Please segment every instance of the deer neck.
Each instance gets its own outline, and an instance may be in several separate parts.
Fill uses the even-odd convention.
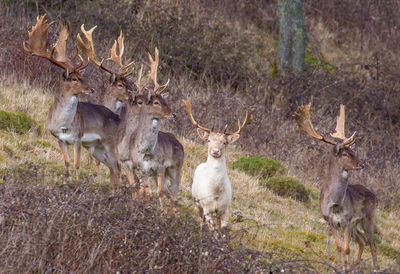
[[[216,158],[210,155],[210,153],[208,153],[207,162],[207,166],[211,173],[215,173],[220,174],[224,177],[226,173],[227,175],[226,160],[224,152],[219,158]]]
[[[71,94],[64,94],[61,92],[57,93],[59,94],[55,94],[53,104],[50,109],[49,114],[48,120],[49,128],[51,132],[58,132],[70,128],[70,127],[74,120],[77,109],[78,103],[78,96]]]
[[[135,138],[135,136],[140,124],[140,113],[137,107],[126,106],[124,114],[120,116],[121,120],[120,126],[118,134],[119,138],[118,143],[118,152],[120,156],[121,161],[130,161],[130,143],[132,138]]]
[[[104,96],[102,99],[102,105],[103,105],[115,113],[115,114],[120,115],[121,113],[121,108],[123,107],[123,103],[114,96],[111,95],[106,92],[105,93],[103,96]]]
[[[320,203],[321,209],[324,216],[328,216],[335,211],[341,211],[344,203],[346,192],[348,184],[348,171],[344,169],[342,165],[336,156],[331,156],[330,161],[328,167],[328,175],[324,184],[321,190]]]
[[[157,142],[158,137],[159,125],[159,120],[147,115],[142,115],[139,120],[140,120],[135,140],[135,151],[143,156],[147,155],[152,156],[153,152]]]

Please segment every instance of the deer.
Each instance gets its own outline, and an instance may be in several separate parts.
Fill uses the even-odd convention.
[[[192,189],[192,196],[198,209],[201,220],[202,218],[201,227],[206,223],[211,231],[220,230],[228,226],[230,214],[230,209],[232,201],[232,187],[227,172],[225,152],[227,145],[235,142],[239,139],[241,131],[246,125],[250,123],[251,115],[255,108],[246,110],[246,115],[242,125],[238,119],[238,130],[232,133],[227,133],[227,124],[225,127],[223,133],[214,131],[214,126],[210,129],[202,126],[194,119],[192,112],[192,101],[190,97],[189,99],[183,101],[186,107],[190,120],[197,128],[197,133],[202,140],[208,142],[208,152],[207,161],[202,163],[196,167],[193,178]]]
[[[164,194],[168,196],[172,204],[176,198],[179,187],[181,176],[181,172],[184,160],[184,149],[182,145],[172,133],[163,132],[158,130],[159,124],[159,119],[168,118],[175,118],[175,114],[170,109],[166,103],[165,98],[165,94],[169,79],[165,85],[160,85],[157,80],[157,69],[159,61],[159,53],[157,47],[155,50],[155,58],[148,54],[151,69],[148,76],[153,82],[153,89],[143,87],[140,82],[141,80],[142,68],[140,69],[136,83],[135,81],[136,90],[132,100],[126,107],[126,112],[125,117],[126,121],[125,125],[122,129],[125,133],[120,134],[120,141],[118,147],[121,162],[127,170],[128,180],[131,185],[137,185],[139,179],[136,175],[138,172],[142,183],[138,192],[132,194],[134,197],[141,196],[145,198],[148,197],[150,188],[150,178],[155,178],[157,181],[157,191],[161,207],[163,207],[163,198]],[[168,187],[168,181],[170,182],[171,188]]]
[[[70,160],[68,150],[68,144],[74,144],[74,159],[76,174],[79,181],[80,173],[79,169],[80,163],[80,157],[81,141],[83,134],[82,120],[80,116],[76,114],[78,106],[78,95],[93,93],[95,90],[89,86],[86,80],[80,75],[80,71],[86,68],[90,62],[85,63],[79,54],[81,62],[76,66],[72,63],[78,54],[78,50],[73,58],[68,58],[67,53],[67,42],[70,31],[69,24],[62,20],[59,20],[60,31],[56,44],[50,49],[47,48],[47,36],[48,30],[55,22],[47,23],[46,15],[42,15],[41,17],[37,17],[36,23],[28,34],[28,41],[23,43],[23,47],[25,51],[31,54],[45,59],[64,70],[63,76],[59,83],[59,89],[55,91],[53,103],[50,109],[47,123],[51,134],[57,138],[60,147],[62,151],[66,169],[65,172],[66,177],[72,178],[70,171]]]
[[[129,71],[133,64],[133,61],[125,65],[122,63],[122,59],[124,52],[124,38],[122,30],[121,31],[119,37],[115,40],[113,45],[110,50],[110,56],[106,60],[112,61],[117,70],[113,70],[104,66],[104,58],[101,62],[95,57],[95,53],[93,41],[93,32],[97,26],[95,26],[89,30],[85,30],[84,24],[81,25],[81,30],[84,35],[88,45],[87,46],[78,32],[77,36],[77,40],[81,50],[94,64],[104,71],[111,75],[108,82],[103,83],[103,88],[99,99],[96,103],[105,106],[119,116],[123,114],[126,102],[129,100],[133,89],[132,83],[127,79],[133,72],[133,70]],[[96,167],[96,178],[100,171],[100,162],[95,159]],[[119,55],[117,52],[118,48]]]
[[[337,248],[340,268],[349,269],[350,259],[350,241],[352,236],[358,244],[358,253],[353,268],[358,268],[360,263],[363,251],[367,241],[370,246],[374,268],[378,269],[376,246],[374,240],[374,222],[377,206],[377,198],[375,194],[363,185],[359,184],[348,184],[349,170],[360,170],[365,166],[350,147],[356,142],[355,131],[348,139],[345,135],[345,106],[340,104],[340,113],[337,119],[335,132],[331,136],[333,140],[320,135],[315,131],[310,118],[310,114],[311,102],[307,105],[303,105],[299,107],[299,112],[294,113],[294,117],[300,130],[318,140],[334,146],[329,156],[329,160],[328,171],[320,192],[320,210],[334,237]],[[343,242],[342,244],[339,232],[339,228],[344,228],[344,233]],[[343,266],[343,253],[346,254],[345,263]],[[364,233],[359,230],[359,223]]]
[[[117,70],[113,70],[104,66],[104,58],[102,61],[98,61],[95,54],[92,35],[97,26],[95,26],[91,29],[89,31],[85,30],[84,24],[81,25],[81,30],[85,37],[89,45],[87,46],[78,32],[77,37],[77,41],[82,52],[89,57],[92,62],[101,69],[111,75],[110,76],[109,81],[104,83],[99,99],[96,103],[97,104],[103,105],[115,113],[120,116],[124,107],[125,102],[129,100],[132,89],[132,85],[128,79],[129,76],[133,74],[133,70],[129,71],[135,61],[133,61],[125,65],[122,63],[122,59],[124,52],[124,37],[121,29],[119,37],[115,40],[113,45],[110,49],[110,56],[105,60],[112,61],[117,68]]]
[[[163,94],[169,82],[161,86],[157,83],[157,70],[159,59],[159,53],[157,47],[155,50],[155,61],[149,53],[149,59],[151,63],[151,69],[150,76],[153,80],[154,86],[153,90],[149,90],[141,85],[143,65],[139,71],[137,81],[135,82],[136,88],[135,92],[128,91],[130,94],[129,102],[125,106],[126,109],[118,129],[116,148],[119,161],[124,168],[128,181],[131,186],[138,186],[139,180],[134,170],[145,170],[146,176],[142,176],[142,180],[145,184],[140,188],[140,192],[148,193],[149,186],[147,166],[151,166],[154,170],[156,167],[158,186],[158,192],[161,202],[163,193],[168,192],[167,183],[167,178],[171,183],[172,194],[176,194],[180,181],[180,175],[183,164],[183,147],[175,137],[171,133],[158,132],[158,120],[164,118],[174,118],[175,114],[173,114],[163,98]],[[95,27],[88,31],[84,30],[84,25],[82,25],[81,30],[88,42],[87,47],[78,33],[77,39],[82,50],[90,59],[95,64],[102,69],[114,74],[111,79],[115,78],[120,81],[126,82],[125,74],[122,75],[104,68],[103,61],[96,60],[92,34]],[[121,59],[124,49],[122,32],[118,39],[114,44],[111,50],[110,57],[106,60],[111,60],[118,64],[121,72],[125,73],[126,69],[131,63],[127,65],[122,65]],[[151,156],[152,160],[141,163],[143,156],[139,152],[135,160],[131,160],[130,147],[134,146],[133,138],[149,146],[149,152],[146,159]],[[122,96],[117,99],[122,104],[127,101],[125,96],[127,91],[125,90]],[[116,50],[118,44],[119,54],[117,57]],[[113,97],[118,98],[110,94],[109,98]],[[113,104],[109,105],[112,109]],[[143,140],[141,136],[145,136]]]
[[[78,73],[73,70],[74,74],[68,78],[65,77],[61,84],[61,88],[54,98],[54,102],[50,109],[48,125],[51,133],[57,138],[62,149],[66,165],[66,172],[69,173],[69,167],[68,144],[74,144],[74,149],[75,165],[77,174],[79,177],[79,171],[80,151],[82,145],[99,161],[105,164],[110,169],[110,188],[113,193],[120,184],[120,170],[115,143],[116,136],[115,135],[121,122],[120,117],[104,106],[85,102],[79,102],[77,97],[82,91],[70,88],[75,82],[83,83],[83,81]],[[66,42],[69,36],[69,27],[65,24],[60,24],[61,27],[60,36],[55,46],[50,50],[47,49],[46,44],[47,32],[49,27],[52,23],[48,24],[44,16],[38,18],[37,23],[29,34],[29,40],[24,46],[25,50],[35,55],[46,58],[53,63],[66,63]],[[69,75],[69,67],[65,67],[65,74]],[[57,52],[58,58],[54,59],[54,52]],[[80,57],[82,64],[83,59]]]

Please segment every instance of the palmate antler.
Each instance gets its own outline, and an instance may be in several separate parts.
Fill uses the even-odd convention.
[[[193,99],[189,98],[187,100],[183,100],[184,103],[187,109],[189,117],[192,123],[197,127],[209,133],[212,132],[214,127],[211,129],[201,126],[199,124],[194,118],[192,112],[192,100]],[[232,133],[226,133],[227,127],[228,125],[225,126],[224,131],[223,133],[227,135],[238,134],[240,134],[241,131],[246,125],[251,123],[251,115],[255,110],[255,108],[250,109],[246,110],[246,115],[244,120],[242,124],[241,124],[239,119],[238,121],[238,129],[236,132]]]
[[[163,85],[159,85],[157,81],[157,70],[159,62],[159,52],[157,48],[155,48],[155,58],[153,59],[150,53],[148,53],[148,57],[150,62],[150,67],[151,69],[149,74],[148,75],[149,78],[153,80],[154,87],[152,91],[151,89],[150,92],[154,95],[159,95],[165,92],[170,80],[169,78],[166,83]]]
[[[93,42],[93,32],[97,26],[94,27],[87,31],[85,29],[82,23],[81,28],[82,33],[84,34],[88,44],[87,47],[83,40],[78,32],[77,37],[78,43],[81,49],[92,61],[94,63],[102,69],[110,74],[114,74],[120,77],[127,77],[134,72],[132,70],[130,73],[129,68],[133,65],[134,61],[126,65],[122,65],[122,58],[124,51],[124,38],[121,30],[120,35],[113,45],[110,50],[110,57],[106,59],[114,62],[118,67],[118,71],[114,71],[108,68],[103,65],[104,59],[100,62],[95,56],[95,52]],[[117,48],[118,46],[119,56],[117,53]]]
[[[310,114],[311,102],[310,104],[299,106],[299,113],[294,113],[293,116],[300,130],[305,132],[316,139],[333,145],[337,145],[339,143],[332,140],[327,139],[319,134],[315,131],[310,118]],[[350,146],[355,143],[354,137],[356,132],[354,132],[352,136],[348,138],[345,137],[344,133],[345,113],[345,109],[344,105],[340,105],[340,114],[337,119],[336,132],[330,135],[335,138],[341,139],[342,141],[340,145],[342,148],[346,146]]]
[[[89,63],[89,59],[85,65],[83,60],[77,51],[74,57],[71,59],[67,57],[67,43],[70,33],[69,24],[64,21],[60,19],[59,21],[60,29],[59,35],[56,44],[49,50],[47,47],[47,36],[49,27],[55,23],[53,22],[47,23],[46,15],[42,15],[41,17],[37,17],[36,25],[32,27],[32,30],[28,34],[28,41],[23,43],[24,50],[32,54],[33,55],[45,58],[54,64],[70,72],[79,71],[87,67]],[[80,61],[79,65],[75,66],[72,61],[79,55]]]

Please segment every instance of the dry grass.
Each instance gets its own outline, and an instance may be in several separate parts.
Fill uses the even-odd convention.
[[[181,99],[192,97],[194,104],[193,114],[208,127],[215,123],[219,130],[228,122],[230,130],[236,125],[236,119],[243,117],[246,108],[253,106],[257,108],[253,125],[247,127],[237,145],[228,149],[228,163],[243,155],[254,155],[275,158],[286,165],[288,174],[301,180],[312,192],[311,203],[305,205],[292,200],[279,197],[258,186],[258,179],[233,170],[229,171],[235,195],[232,212],[231,246],[243,246],[265,251],[268,255],[263,259],[270,264],[274,259],[304,258],[333,263],[336,257],[335,248],[331,247],[331,257],[327,259],[326,242],[326,225],[322,222],[317,204],[319,189],[323,179],[325,162],[321,161],[328,148],[299,133],[291,117],[298,104],[313,101],[312,118],[318,133],[327,134],[333,130],[339,103],[345,103],[347,108],[347,132],[357,130],[357,154],[367,162],[368,169],[351,173],[350,181],[362,183],[376,192],[379,199],[379,210],[377,216],[379,263],[386,269],[399,269],[400,229],[398,221],[400,164],[400,113],[399,88],[397,72],[397,49],[389,38],[396,34],[386,32],[385,24],[398,26],[397,19],[390,21],[390,10],[375,6],[372,0],[368,2],[375,19],[361,17],[356,11],[360,2],[348,3],[343,7],[341,1],[304,1],[310,33],[310,53],[324,61],[329,61],[336,69],[330,72],[319,66],[310,66],[301,74],[282,77],[271,77],[276,44],[277,24],[276,2],[253,0],[244,4],[240,1],[163,1],[121,1],[116,4],[107,1],[87,2],[38,0],[40,14],[46,9],[51,20],[60,14],[70,20],[74,34],[82,22],[87,26],[99,25],[94,38],[99,56],[103,56],[122,27],[126,36],[127,58],[141,62],[146,60],[145,54],[157,45],[161,50],[161,81],[171,77],[169,104],[179,114],[175,122],[165,122],[163,128],[180,135],[186,153],[180,204],[193,223],[198,223],[190,198],[191,177],[196,166],[206,159],[206,146],[200,142],[187,117]],[[59,183],[58,172],[63,170],[63,161],[55,138],[51,136],[46,128],[47,113],[52,101],[51,92],[56,86],[60,71],[39,58],[32,58],[23,52],[21,45],[36,13],[35,1],[0,2],[0,35],[7,38],[0,41],[0,109],[27,112],[41,127],[22,135],[12,132],[0,132],[0,166],[3,172],[28,162],[45,164],[54,184]],[[100,191],[108,182],[108,171],[103,167],[99,182],[86,181],[87,185]],[[85,74],[91,76],[94,85],[98,85],[104,77],[90,65]],[[83,153],[83,176],[93,174],[93,166],[87,164],[86,153]],[[366,270],[372,265],[368,247],[364,259]],[[394,12],[399,7],[394,1],[387,1]],[[320,271],[329,269],[319,264],[314,264]],[[35,185],[33,192],[42,190],[41,185]],[[93,199],[105,199],[102,192]],[[119,197],[121,206],[127,197]],[[79,189],[78,183],[71,189]],[[335,9],[343,8],[341,13]],[[360,32],[367,27],[368,31]]]

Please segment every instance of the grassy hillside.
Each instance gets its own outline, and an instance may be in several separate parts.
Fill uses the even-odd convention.
[[[139,255],[132,251],[117,251],[126,253],[126,257],[117,258],[107,250],[121,240],[121,233],[137,244],[138,239],[129,231],[129,224],[136,227],[138,220],[128,218],[132,213],[143,211],[144,217],[150,220],[155,213],[161,223],[156,222],[167,235],[166,246],[170,245],[170,237],[183,229],[193,232],[176,237],[190,237],[194,241],[170,248],[189,248],[200,240],[196,237],[200,220],[195,210],[191,197],[191,180],[195,167],[206,159],[207,151],[205,144],[180,137],[185,148],[186,156],[180,193],[178,221],[159,212],[156,198],[148,205],[129,202],[129,188],[116,196],[108,194],[108,171],[104,167],[99,179],[95,180],[90,175],[94,173],[94,165],[89,165],[86,152],[82,159],[84,179],[79,182],[69,183],[63,176],[63,160],[55,138],[51,136],[47,130],[40,131],[33,129],[26,133],[20,134],[13,131],[1,131],[0,146],[2,184],[1,223],[4,234],[0,239],[6,254],[3,269],[13,270],[44,269],[51,267],[67,270],[100,269],[105,266],[99,261],[102,256],[108,256],[116,262],[108,268],[114,270],[135,267],[146,269],[151,262],[144,260],[140,266],[122,261],[129,257],[133,261],[139,260]],[[327,227],[320,214],[318,206],[319,190],[309,182],[303,181],[309,192],[310,201],[304,202],[278,196],[259,184],[259,177],[250,176],[241,171],[228,169],[233,186],[234,200],[232,210],[230,240],[226,243],[219,243],[217,248],[234,248],[227,256],[238,253],[242,257],[243,247],[263,252],[254,256],[259,259],[251,261],[253,269],[297,269],[304,267],[309,270],[330,270],[324,263],[335,265],[336,253],[332,238],[329,259],[327,255]],[[23,109],[28,113],[32,113],[33,119],[44,128],[48,108],[52,98],[40,89],[29,89],[29,102],[25,85],[10,85],[0,82],[1,108],[14,111]],[[398,259],[400,246],[398,212],[379,209],[376,224],[379,262],[383,269],[398,269]],[[245,153],[241,150],[233,147],[228,150],[228,167]],[[93,237],[99,237],[82,247],[82,254],[72,248],[67,251],[69,245],[65,237],[77,245],[81,245]],[[364,255],[363,268],[369,269],[372,265],[368,246]],[[169,258],[160,256],[161,264],[166,264],[162,269],[167,270],[173,262]],[[223,264],[216,269],[244,270],[242,263],[228,268]],[[50,249],[35,256],[30,253],[44,245]],[[100,229],[109,229],[113,238],[106,241]],[[63,229],[68,215],[75,216],[68,230]],[[200,267],[192,264],[185,260],[178,262],[188,267]],[[213,264],[218,262],[213,259],[203,267],[211,269]],[[109,221],[91,225],[91,222],[97,222],[98,218],[105,218]],[[32,260],[37,264],[27,266],[22,263],[26,260]],[[203,252],[219,252],[208,250],[210,243],[205,243]],[[36,211],[46,207],[46,217],[41,217],[42,213]],[[138,231],[154,224],[143,223],[143,227],[136,228]],[[20,249],[23,255],[9,257]],[[56,213],[51,209],[69,204],[68,208],[60,207]],[[175,222],[175,227],[164,228],[170,222]],[[33,242],[26,243],[24,238],[32,238]],[[58,235],[56,241],[47,235]],[[204,236],[209,241],[214,242],[211,236]],[[129,245],[123,245],[122,250],[129,249]],[[123,227],[112,227],[120,222]],[[352,250],[356,249],[356,244],[352,243]],[[35,216],[47,219],[40,221]],[[143,210],[150,206],[149,212]],[[82,206],[88,209],[83,211]],[[94,209],[92,203],[97,205]],[[46,230],[48,234],[42,234]]]
[[[0,154],[1,192],[0,225],[4,232],[0,238],[2,270],[39,270],[82,271],[86,269],[118,271],[134,267],[144,270],[219,270],[242,272],[248,270],[308,270],[331,271],[336,259],[336,249],[332,238],[329,259],[327,248],[327,228],[318,210],[319,188],[323,181],[327,147],[300,133],[291,117],[298,105],[312,101],[312,120],[321,135],[333,131],[340,102],[346,105],[346,132],[357,131],[356,153],[367,163],[367,169],[351,173],[349,181],[362,183],[377,193],[379,201],[375,235],[378,246],[378,259],[382,269],[400,271],[399,197],[400,169],[400,99],[397,72],[397,48],[390,45],[387,36],[394,35],[380,30],[400,24],[397,20],[387,21],[389,10],[377,7],[370,1],[367,20],[358,16],[358,3],[342,6],[338,0],[328,4],[304,1],[310,38],[307,70],[297,75],[279,76],[272,73],[276,46],[277,22],[276,1],[192,1],[120,1],[116,4],[108,1],[46,1],[2,1],[0,5],[0,35],[8,38],[0,40],[0,110],[27,113],[34,121],[29,131],[9,128],[0,131]],[[108,172],[104,167],[99,179],[93,180],[94,166],[88,163],[87,154],[83,153],[81,182],[67,183],[63,177],[63,160],[55,138],[50,135],[46,127],[46,118],[60,71],[43,60],[25,54],[21,46],[38,12],[47,12],[51,21],[60,15],[70,21],[74,36],[83,22],[87,28],[98,24],[94,38],[99,56],[104,56],[121,29],[125,32],[127,59],[146,62],[146,52],[157,46],[161,51],[161,81],[171,77],[169,103],[178,116],[175,122],[164,122],[163,128],[176,134],[184,145],[186,156],[180,193],[180,213],[177,219],[159,212],[157,205],[146,205],[129,201],[128,188],[114,197],[107,192]],[[279,196],[259,183],[261,176],[251,176],[237,169],[229,169],[234,195],[229,239],[216,243],[210,235],[199,235],[197,216],[190,197],[191,178],[196,165],[206,159],[206,145],[201,143],[188,119],[181,100],[189,96],[193,98],[195,115],[208,126],[214,123],[220,130],[227,122],[231,129],[249,106],[256,107],[254,123],[245,129],[237,145],[228,150],[228,166],[241,157],[251,155],[276,159],[285,166],[283,175],[297,178],[306,188],[309,198],[302,202]],[[159,227],[164,240],[158,242],[157,228],[139,243],[140,235],[131,234],[139,219],[142,225],[136,230],[141,232]],[[89,66],[85,73],[97,88],[104,77],[95,67]],[[373,264],[368,246],[365,251],[362,268],[368,271]],[[131,250],[130,241],[144,249]],[[83,245],[90,237],[91,245]],[[134,261],[144,261],[140,267]]]

